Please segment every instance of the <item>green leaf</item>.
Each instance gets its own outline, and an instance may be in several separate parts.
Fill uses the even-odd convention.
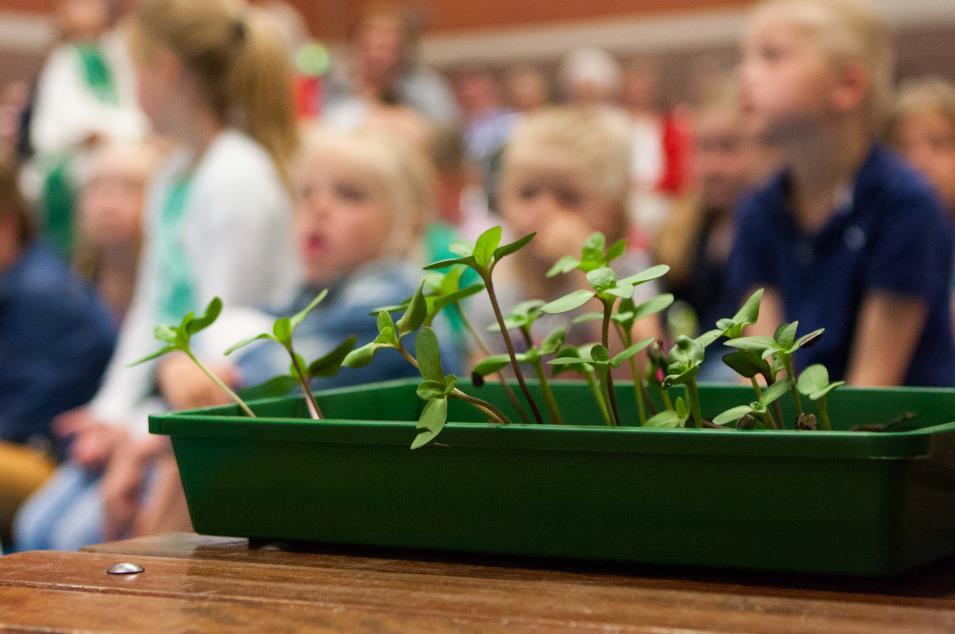
[[[583,359],[576,357],[559,356],[548,361],[548,365],[561,366],[584,365],[589,364],[588,359]]]
[[[258,340],[271,340],[276,341],[276,338],[272,334],[266,333],[260,333],[260,334],[244,339],[229,347],[224,353],[225,357],[240,349]]]
[[[383,332],[387,330],[396,331],[397,329],[394,320],[390,313],[386,311],[382,311],[377,314],[377,326],[379,333]]]
[[[593,372],[593,366],[583,361],[580,352],[576,347],[569,346],[559,350],[556,357],[547,363],[554,366],[553,375],[557,376],[565,372],[571,371],[585,374]]]
[[[686,420],[690,414],[689,409],[684,398],[682,397],[677,397],[674,402],[675,410],[678,416],[682,419]]]
[[[425,299],[423,289],[424,284],[422,281],[412,298],[408,308],[399,320],[395,324],[399,338],[406,335],[420,327],[426,318],[428,312],[427,303]]]
[[[397,345],[397,340],[394,335],[394,331],[389,327],[381,331],[374,341],[353,350],[346,355],[342,363],[342,367],[353,368],[358,368],[367,366],[372,362],[375,355],[379,350],[386,349],[394,349]]]
[[[540,346],[540,353],[544,355],[550,355],[556,353],[564,343],[566,339],[567,328],[564,324],[554,329],[546,335]]]
[[[837,381],[830,384],[824,388],[809,395],[809,398],[814,401],[816,401],[827,396],[833,390],[846,384],[845,381]]]
[[[417,335],[415,341],[415,356],[418,362],[421,375],[425,380],[431,380],[442,382],[444,378],[444,374],[440,357],[440,349],[437,336],[432,328],[428,327],[424,327]]]
[[[339,373],[344,360],[357,343],[357,337],[351,336],[342,342],[332,350],[321,357],[313,361],[308,367],[308,374],[310,378],[322,377],[325,378],[335,376]]]
[[[618,297],[625,300],[632,299],[634,289],[632,285],[623,283],[619,283],[616,287],[607,289],[604,293]]]
[[[394,312],[406,310],[411,301],[411,297],[399,304],[377,307],[370,311],[369,315],[377,317],[381,312],[393,313]]]
[[[792,386],[792,381],[788,378],[784,380],[778,381],[764,390],[758,401],[762,405],[767,406],[780,398],[790,390]]]
[[[674,345],[669,354],[670,365],[681,364],[685,365],[693,363],[698,364],[704,360],[705,350],[704,346],[698,341],[680,334],[676,339]]]
[[[675,428],[684,427],[686,419],[673,410],[665,410],[655,415],[646,421],[643,426],[650,428],[670,429]]]
[[[429,316],[433,318],[436,314],[448,306],[459,302],[484,290],[484,284],[479,282],[457,290],[434,298],[433,303],[429,311]]]
[[[418,386],[416,390],[417,396],[422,400],[428,401],[435,398],[440,398],[446,396],[446,386],[444,381],[424,380]]]
[[[177,339],[177,330],[170,325],[162,324],[157,326],[156,326],[153,332],[155,338],[158,340],[175,346]]]
[[[280,375],[258,385],[242,389],[239,393],[240,397],[244,400],[255,400],[259,399],[280,397],[288,394],[298,385],[298,381],[290,375]]]
[[[768,376],[771,370],[770,366],[758,353],[743,351],[737,351],[726,355],[722,357],[724,363],[745,378],[752,378],[758,375]]]
[[[501,240],[502,234],[502,227],[498,225],[487,230],[477,238],[473,253],[474,260],[479,267],[486,269],[492,264],[495,252]]]
[[[829,385],[829,376],[827,368],[821,364],[812,364],[800,373],[797,383],[797,388],[799,392],[807,396],[824,389]]]
[[[654,341],[653,337],[641,341],[627,348],[613,357],[610,361],[610,365],[615,368],[619,367],[621,365],[626,361],[637,354],[648,346]]]
[[[609,363],[610,358],[608,349],[604,346],[596,343],[590,350],[590,360],[595,363],[600,364],[605,364]]]
[[[736,421],[754,411],[752,407],[748,405],[741,405],[727,410],[716,416],[713,420],[714,423],[718,425],[724,425],[728,423]]]
[[[798,320],[790,323],[780,325],[775,332],[773,338],[779,345],[782,349],[787,349],[793,346],[798,326]]]
[[[606,262],[608,263],[622,256],[626,250],[627,244],[627,240],[621,239],[615,242],[607,249],[606,256]]]
[[[629,284],[636,286],[661,277],[667,273],[670,269],[670,267],[666,265],[656,265],[634,275],[622,279],[618,282]]]
[[[731,339],[725,342],[727,346],[749,352],[753,352],[761,355],[768,350],[774,350],[777,346],[776,340],[772,337],[760,336],[750,336]]]
[[[275,339],[280,343],[286,346],[291,345],[292,329],[291,319],[287,317],[281,317],[274,322],[273,327],[273,334]]]
[[[579,316],[573,319],[571,323],[576,324],[591,322],[596,321],[601,321],[603,318],[603,312],[590,312]],[[617,316],[615,314],[614,318]]]
[[[673,303],[675,298],[672,294],[667,293],[656,296],[642,303],[634,309],[633,321],[635,322],[647,316],[661,312],[669,307]]]
[[[560,274],[564,274],[576,269],[580,263],[578,259],[572,256],[563,256],[546,272],[546,277],[550,278]]]
[[[495,373],[508,366],[510,362],[510,357],[506,354],[499,354],[486,357],[477,363],[472,370],[472,372],[481,376],[486,376]]]
[[[494,250],[493,256],[495,261],[497,261],[519,250],[535,238],[536,232],[525,235],[519,239],[510,243],[501,246]]]
[[[455,258],[442,260],[430,263],[423,267],[425,271],[440,269],[460,264],[466,265],[472,267],[476,264],[475,260],[473,256],[468,256],[466,257]]]
[[[617,284],[616,274],[608,267],[601,267],[586,273],[586,278],[593,288],[599,292],[615,287]]]
[[[571,311],[582,306],[592,299],[596,294],[592,291],[580,289],[572,292],[541,307],[542,312],[550,314],[557,314]]]
[[[417,435],[411,446],[412,450],[417,449],[426,445],[432,441],[442,430],[447,420],[447,398],[436,398],[428,401],[423,410],[417,425],[417,429],[421,430]]]
[[[707,347],[717,340],[723,333],[719,330],[710,330],[699,335],[695,340],[703,347]]]
[[[208,304],[204,312],[200,317],[189,320],[189,322],[183,324],[186,331],[189,335],[193,335],[205,329],[215,322],[221,312],[223,306],[222,301],[217,295]]]
[[[731,320],[737,324],[747,325],[756,323],[758,319],[760,304],[765,289],[760,288],[753,293],[744,303]]]
[[[166,346],[129,364],[126,367],[132,367],[153,360],[173,351],[177,350],[177,348],[173,346]]]
[[[454,240],[449,244],[448,249],[450,252],[463,258],[466,258],[472,256],[474,251],[474,245],[468,242],[461,240]]]
[[[795,345],[796,349],[805,347],[815,342],[824,332],[826,328],[820,328],[802,336],[796,340]]]
[[[293,331],[298,325],[302,323],[309,313],[324,300],[328,293],[328,289],[323,289],[305,308],[294,315],[290,319],[290,324]]]

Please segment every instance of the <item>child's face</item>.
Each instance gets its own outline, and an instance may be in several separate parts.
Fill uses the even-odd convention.
[[[295,215],[295,231],[298,246],[308,280],[313,283],[323,283],[337,279],[382,256],[392,231],[393,210],[388,200],[383,184],[370,173],[342,158],[328,153],[319,153],[310,157],[304,164],[297,178],[297,201]]]
[[[703,204],[713,210],[732,211],[739,197],[750,182],[753,157],[752,145],[740,129],[738,113],[727,108],[712,108],[701,112],[694,119],[694,135],[693,172],[698,184]]]
[[[895,128],[895,139],[902,154],[918,169],[925,174],[937,189],[951,213],[955,213],[955,125],[941,112],[935,109],[928,109],[918,112],[914,112],[902,118]]]
[[[741,45],[741,103],[746,123],[752,132],[769,141],[784,141],[797,137],[816,123],[827,110],[829,94],[835,79],[835,70],[833,65],[810,35],[796,25],[785,20],[763,17],[752,24]]]
[[[504,180],[502,195],[503,215],[518,236],[537,231],[537,237],[529,246],[531,253],[539,258],[551,261],[563,256],[577,253],[588,235],[596,231],[603,232],[610,241],[620,236],[622,225],[622,210],[602,196],[598,189],[579,174],[571,170],[514,166]]]
[[[144,197],[144,184],[142,175],[136,173],[125,165],[121,156],[105,159],[98,167],[95,174],[83,189],[79,200],[80,228],[85,241],[92,246],[101,248],[134,246],[139,243]]]

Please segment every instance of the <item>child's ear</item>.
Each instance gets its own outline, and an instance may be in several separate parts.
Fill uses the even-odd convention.
[[[871,80],[869,71],[860,62],[849,62],[841,69],[831,96],[831,104],[838,113],[847,113],[859,109],[871,89]]]

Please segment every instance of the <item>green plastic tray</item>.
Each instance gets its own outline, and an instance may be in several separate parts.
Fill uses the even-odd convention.
[[[884,576],[955,553],[955,421],[955,389],[840,389],[829,398],[834,432],[687,430],[661,430],[599,425],[587,386],[576,383],[557,384],[555,392],[569,426],[481,424],[468,406],[452,400],[450,422],[434,444],[418,451],[408,450],[422,403],[416,396],[414,380],[374,384],[317,393],[326,421],[309,421],[300,397],[254,402],[257,420],[241,417],[234,406],[151,417],[150,431],[171,436],[195,529],[202,533],[268,539],[694,565]],[[703,385],[700,390],[706,418],[752,398],[748,387]],[[913,431],[842,432],[855,424],[888,421],[908,411],[917,413]],[[617,385],[622,418],[635,421],[631,385]],[[498,385],[467,389],[509,410]]]

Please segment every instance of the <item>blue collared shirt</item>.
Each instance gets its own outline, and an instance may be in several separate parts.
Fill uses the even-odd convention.
[[[955,385],[955,345],[952,337],[949,296],[953,257],[953,231],[933,190],[922,177],[878,143],[870,151],[844,200],[822,228],[810,234],[798,224],[791,203],[791,176],[785,171],[743,204],[729,266],[730,290],[739,302],[753,287],[770,286],[780,292],[786,321],[799,320],[801,334],[823,326],[827,330],[819,342],[795,356],[798,368],[822,362],[835,380],[845,377],[862,301],[872,291],[881,291],[921,301],[929,310],[905,379],[905,385]]]

